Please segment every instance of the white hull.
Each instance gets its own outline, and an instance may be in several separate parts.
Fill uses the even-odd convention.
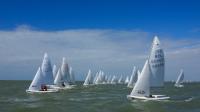
[[[27,93],[52,93],[59,92],[59,90],[57,89],[48,89],[47,91],[35,90],[26,90]]]
[[[127,98],[131,100],[135,99],[146,100],[167,100],[171,98],[164,95],[152,95],[152,97],[145,97],[135,96],[127,95]]]
[[[185,86],[183,85],[175,85],[177,84],[173,85],[178,88],[181,88]]]
[[[94,86],[96,84],[83,84],[84,87]]]
[[[77,85],[68,85],[64,87],[60,87],[55,85],[52,85],[51,88],[56,89],[62,90],[71,89],[75,87]]]

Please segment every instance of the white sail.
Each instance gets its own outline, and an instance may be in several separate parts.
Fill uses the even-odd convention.
[[[44,84],[48,85],[52,85],[54,80],[53,76],[51,63],[47,53],[45,53],[41,68],[42,74],[43,74]]]
[[[70,75],[70,82],[71,84],[75,84],[75,77],[74,72],[71,66],[69,71]]]
[[[102,70],[101,72],[101,84],[106,84],[106,76],[104,72]]]
[[[122,84],[123,83],[123,79],[122,75],[121,75],[118,81],[119,84]]]
[[[36,74],[33,79],[30,85],[28,90],[40,90],[41,89],[42,81],[42,73],[40,67],[39,67]]]
[[[93,83],[94,84],[96,84],[96,81],[98,76],[98,72],[97,72],[94,78]]]
[[[132,75],[131,76],[128,84],[127,87],[133,88],[135,83],[136,83],[136,82],[138,78],[137,70],[136,67],[134,67],[132,73]]]
[[[108,79],[109,78],[106,74],[105,76],[105,82],[107,85]]]
[[[117,81],[115,74],[112,78],[111,83],[112,84],[116,84],[117,82]]]
[[[53,67],[53,78],[55,79],[57,72],[57,68],[55,64]]]
[[[175,84],[176,85],[178,86],[179,85],[183,82],[184,78],[184,74],[183,70],[181,70],[177,80]]]
[[[145,63],[145,64],[142,70],[141,75],[137,81],[131,93],[131,96],[137,96],[142,97],[149,96],[150,94],[150,81],[151,71],[150,69],[148,59]]]
[[[160,42],[157,36],[155,36],[152,44],[151,52],[149,58],[149,62],[152,74],[152,76],[150,78],[150,83],[151,87],[162,87],[164,84],[164,80],[165,64],[164,53],[162,48],[160,46]]]
[[[61,73],[64,79],[65,83],[65,84],[69,85],[70,80],[69,67],[66,61],[66,59],[67,58],[63,57],[61,68]]]
[[[139,78],[141,73],[140,70],[137,70],[137,75],[139,80]]]
[[[95,82],[95,84],[101,84],[102,76],[102,74],[100,70],[97,77],[97,78]]]
[[[93,79],[90,68],[87,75],[87,76],[83,85],[88,85],[93,84]]]
[[[64,80],[62,74],[61,75],[61,70],[59,68],[58,71],[54,81],[54,84],[59,87],[63,87],[64,86],[63,83],[64,85]]]
[[[128,84],[129,82],[129,77],[127,76],[125,80],[125,84]]]

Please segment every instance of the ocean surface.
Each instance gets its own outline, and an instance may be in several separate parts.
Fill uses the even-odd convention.
[[[29,94],[24,91],[29,87],[30,81],[0,81],[0,112],[200,112],[200,83],[186,83],[184,88],[175,88],[172,83],[165,83],[165,88],[152,88],[151,92],[155,94],[163,94],[167,95],[171,97],[171,99],[167,101],[145,101],[135,100],[133,101],[127,100],[126,95],[130,94],[131,90],[124,85],[101,85],[86,87],[81,86],[82,82],[77,82],[78,86],[70,90],[65,90],[58,93],[38,94]]]

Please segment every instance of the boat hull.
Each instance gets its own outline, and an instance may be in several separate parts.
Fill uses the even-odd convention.
[[[26,90],[27,93],[52,93],[59,92],[59,90],[57,89],[48,89],[47,91],[35,90]]]
[[[75,87],[77,85],[68,85],[64,87],[62,87],[54,85],[55,86],[51,86],[51,88],[61,90],[71,89]]]
[[[152,97],[145,97],[135,96],[127,95],[127,98],[131,100],[137,99],[144,100],[167,100],[171,98],[164,95],[152,95]]]
[[[184,85],[174,85],[175,87],[180,88],[184,87]]]

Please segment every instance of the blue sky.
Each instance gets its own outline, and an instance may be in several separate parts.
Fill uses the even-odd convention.
[[[143,66],[145,58],[147,57],[154,34],[159,36],[164,49],[166,53],[166,80],[172,80],[176,78],[180,68],[184,68],[186,73],[191,74],[185,78],[191,80],[200,80],[198,67],[200,66],[199,62],[200,50],[200,1],[196,0],[185,1],[173,0],[155,0],[151,1],[139,0],[138,1],[130,0],[70,0],[72,1],[64,0],[55,1],[51,0],[20,0],[16,1],[6,0],[1,0],[0,3],[0,60],[0,79],[32,79],[37,69],[41,62],[44,52],[48,52],[53,63],[59,65],[62,57],[63,56],[67,57],[70,64],[75,70],[79,76],[76,76],[80,79],[84,78],[84,75],[90,67],[95,72],[102,69],[109,74],[122,74],[129,75],[134,64],[140,68]],[[12,70],[7,69],[12,68]]]
[[[174,35],[180,38],[186,35],[191,35],[191,31],[198,29],[200,26],[200,16],[199,9],[200,1],[196,0],[187,1],[171,0],[150,0],[152,1],[144,0],[105,0],[58,0],[60,1],[52,0],[21,0],[17,1],[13,0],[1,0],[0,3],[0,29],[11,29],[17,26],[22,24],[26,24],[39,29],[46,30],[55,30],[85,28],[118,29],[132,29],[147,30],[153,32],[169,35]]]

